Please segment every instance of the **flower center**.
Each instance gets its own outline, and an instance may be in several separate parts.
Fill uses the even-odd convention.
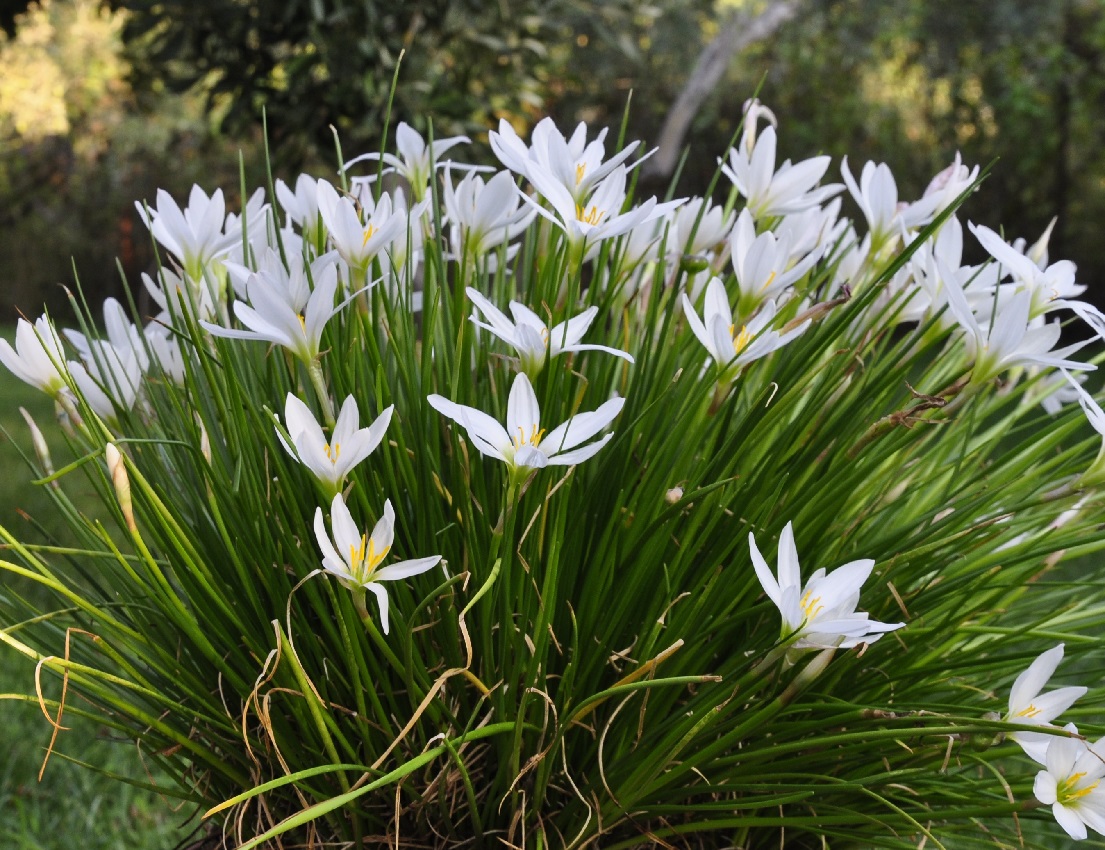
[[[512,445],[516,451],[527,445],[535,447],[540,443],[545,434],[545,429],[540,429],[538,425],[534,424],[529,432],[528,437],[522,426],[517,426],[518,435],[512,438]]]
[[[324,444],[324,451],[327,457],[332,463],[336,463],[340,456],[340,443],[334,443],[333,445],[329,444]]]
[[[1056,791],[1057,802],[1064,805],[1069,804],[1091,793],[1099,784],[1099,780],[1095,781],[1084,787],[1078,787],[1079,781],[1085,776],[1085,772],[1078,772],[1058,783]]]
[[[821,603],[821,596],[810,598],[810,591],[806,591],[801,599],[800,604],[807,622],[815,618],[824,607]]]
[[[596,206],[592,205],[589,209],[585,209],[583,205],[577,204],[576,209],[577,220],[590,225],[595,226],[602,220],[605,215],[605,211],[600,211]]]
[[[753,337],[746,326],[742,326],[738,334],[734,335],[735,324],[729,326],[729,330],[730,334],[733,338],[734,355],[740,354],[747,346]]]
[[[1020,717],[1031,718],[1037,716],[1041,711],[1034,704],[1030,704],[1026,707],[1012,716],[1015,718]]]
[[[378,232],[378,228],[374,225],[370,223],[367,226],[364,231],[362,245],[363,248],[371,238]]]
[[[380,552],[376,551],[375,541],[363,534],[359,544],[350,546],[350,554],[349,561],[350,571],[356,581],[361,584],[368,583],[376,569],[388,554],[390,546],[383,548]]]

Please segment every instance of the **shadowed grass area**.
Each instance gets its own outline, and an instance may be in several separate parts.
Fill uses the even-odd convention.
[[[183,825],[192,813],[188,806],[175,810],[179,803],[126,785],[67,760],[72,759],[143,782],[161,781],[156,774],[148,775],[132,742],[107,736],[99,726],[70,712],[62,718],[68,730],[60,732],[41,782],[36,781],[51,738],[51,727],[36,702],[13,699],[14,695],[35,693],[34,666],[13,650],[0,644],[0,845],[9,850],[167,850],[183,842],[196,824]],[[70,460],[66,446],[57,439],[57,429],[52,427],[53,403],[45,396],[19,382],[5,371],[0,376],[0,425],[8,436],[0,434],[0,522],[29,539],[64,535],[62,522],[50,519],[50,501],[32,481],[34,476],[19,452],[33,453],[28,429],[18,409],[25,406],[47,434],[56,466]],[[35,594],[35,587],[6,577],[0,594]],[[59,687],[55,676],[43,676],[46,695],[56,698]],[[3,330],[3,338],[12,339],[11,328]],[[70,702],[71,708],[80,709],[79,700]],[[95,511],[89,488],[89,510]],[[33,522],[39,530],[27,528]]]

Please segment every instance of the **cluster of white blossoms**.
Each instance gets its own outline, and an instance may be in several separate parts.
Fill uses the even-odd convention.
[[[636,368],[632,339],[654,333],[642,310],[621,310],[652,287],[668,285],[672,337],[718,405],[746,375],[816,328],[826,311],[871,287],[880,287],[855,331],[908,323],[948,336],[947,349],[965,360],[963,387],[1036,380],[1049,410],[1076,399],[1105,437],[1105,412],[1068,372],[1095,368],[1073,357],[1084,343],[1058,348],[1061,311],[1072,313],[1105,340],[1105,316],[1083,301],[1071,262],[1049,262],[1047,232],[1031,247],[973,223],[966,227],[991,259],[980,267],[963,264],[964,228],[954,214],[931,227],[975,183],[979,172],[956,161],[935,178],[920,199],[903,203],[889,167],[868,161],[856,177],[846,160],[839,166],[843,183],[821,184],[832,163],[828,155],[779,164],[774,115],[754,102],[747,111],[743,137],[719,165],[732,190],[724,206],[707,198],[628,201],[636,142],[607,157],[604,132],[589,142],[584,124],[565,137],[548,118],[535,126],[528,145],[505,120],[489,140],[505,171],[441,161],[442,154],[469,140],[458,137],[428,143],[405,123],[397,129],[398,152],[361,156],[347,164],[377,160],[405,184],[386,190],[370,177],[336,184],[304,175],[275,185],[277,208],[258,190],[240,215],[227,214],[222,194],[194,187],[183,209],[166,191],[138,210],[164,254],[164,265],[142,281],[160,312],[140,328],[115,299],[104,302],[104,336],[56,330],[48,317],[19,321],[14,346],[0,340],[0,361],[19,378],[54,397],[79,427],[79,410],[121,433],[128,417],[154,415],[142,399],[151,381],[184,385],[219,337],[274,346],[307,373],[321,420],[302,393],[289,393],[275,425],[280,443],[316,482],[324,501],[315,511],[313,526],[323,569],[351,590],[364,618],[366,591],[377,597],[382,632],[390,631],[385,582],[417,576],[441,562],[439,554],[389,562],[397,517],[390,498],[369,532],[346,504],[360,465],[381,446],[390,423],[403,413],[386,406],[366,428],[353,394],[337,405],[322,368],[330,323],[354,310],[367,315],[373,298],[413,313],[423,308],[419,282],[430,239],[452,266],[450,302],[460,305],[468,332],[490,334],[489,347],[514,370],[504,420],[490,412],[497,400],[426,394],[428,406],[461,429],[480,454],[506,464],[508,487],[516,488],[547,466],[583,464],[611,442],[626,400],[606,388],[601,398],[567,409],[541,410],[535,386],[554,360],[572,358],[568,371],[602,361],[606,370]],[[1020,726],[1009,736],[1042,766],[1035,793],[1072,837],[1085,837],[1087,826],[1105,834],[1105,743],[1087,744],[1074,730],[1050,725],[1086,688],[1068,687],[1040,695],[1063,653],[1061,645],[1039,657],[1014,684],[1004,721]],[[906,624],[878,622],[856,608],[875,562],[861,559],[802,579],[791,523],[781,533],[774,574],[749,533],[749,569],[782,618],[778,646],[792,663],[806,650],[840,650],[871,643]],[[611,267],[590,277],[568,275],[549,304],[510,299],[491,281],[508,279],[525,237],[536,232],[545,244],[555,242],[576,270],[602,257]],[[908,247],[913,252],[888,281],[880,277],[887,260]],[[1105,447],[1083,483],[1105,482]],[[848,195],[862,216],[853,222],[841,213]],[[434,218],[434,180],[443,206]],[[560,423],[546,431],[541,417]]]

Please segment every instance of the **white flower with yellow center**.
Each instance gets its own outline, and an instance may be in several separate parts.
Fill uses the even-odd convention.
[[[332,185],[324,180],[319,180],[317,190],[318,210],[335,249],[350,268],[361,278],[365,276],[371,263],[409,225],[406,216],[394,214],[391,197],[386,193],[374,204],[370,194],[361,194],[360,201],[363,209],[364,221],[350,198],[340,196]]]
[[[1060,644],[1038,656],[1015,680],[1009,695],[1008,710],[1003,719],[1012,723],[1051,726],[1051,722],[1087,692],[1087,688],[1080,686],[1063,687],[1041,694],[1042,690],[1054,673],[1064,654],[1064,645]],[[1041,764],[1046,764],[1046,752],[1050,743],[1056,741],[1055,737],[1046,733],[1024,732],[1013,732],[1008,736],[1018,743],[1029,757]]]
[[[1045,768],[1036,775],[1033,793],[1042,804],[1051,806],[1055,819],[1072,839],[1081,840],[1087,837],[1087,826],[1105,836],[1105,788],[1101,781],[1105,771],[1105,737],[1090,745],[1078,737],[1051,736],[1046,752]],[[1074,736],[1078,732],[1072,723],[1064,728]]]
[[[754,317],[745,324],[738,324],[734,320],[724,285],[720,278],[713,277],[706,288],[704,319],[700,320],[687,294],[682,295],[683,309],[692,331],[716,362],[720,373],[719,381],[734,379],[742,366],[765,356],[784,346],[808,328],[808,321],[791,330],[783,333],[770,329],[776,315],[775,302],[770,300],[764,303]]]
[[[901,628],[905,623],[887,623],[871,620],[867,613],[856,611],[861,587],[870,575],[875,562],[869,558],[850,562],[827,574],[824,568],[816,570],[806,584],[802,584],[792,525],[788,522],[779,539],[777,576],[772,574],[755,541],[753,533],[749,533],[750,554],[756,574],[766,594],[778,608],[782,616],[781,638],[789,643],[792,650],[811,649],[850,648],[862,643],[874,643],[884,633]]]
[[[371,454],[380,445],[393,413],[393,406],[388,406],[368,428],[359,428],[359,414],[357,402],[351,394],[343,403],[328,441],[321,426],[307,405],[289,392],[286,401],[284,423],[290,442],[277,428],[277,435],[287,452],[307,467],[320,481],[331,497],[341,491],[346,477],[353,468]]]
[[[508,399],[506,428],[489,415],[474,408],[458,404],[435,394],[428,397],[429,404],[440,413],[465,428],[469,437],[481,454],[502,460],[514,470],[540,469],[550,465],[574,465],[592,457],[613,437],[610,433],[593,443],[575,448],[600,432],[619,414],[624,404],[624,398],[613,398],[592,412],[578,413],[546,434],[540,423],[540,410],[532,385],[523,371],[515,377]]]
[[[385,588],[379,582],[402,579],[428,571],[442,559],[440,555],[402,561],[388,566],[382,566],[393,545],[395,515],[389,499],[385,503],[383,515],[369,534],[358,527],[339,493],[331,503],[331,521],[333,540],[327,532],[322,507],[317,508],[314,520],[314,531],[323,555],[322,567],[328,572],[336,576],[344,586],[362,595],[358,598],[358,607],[363,607],[363,590],[370,591],[376,596],[380,611],[381,628],[385,635],[389,632],[388,601]]]
[[[179,260],[189,279],[203,280],[204,268],[210,260],[223,257],[241,242],[241,232],[224,232],[225,205],[222,190],[216,190],[210,197],[197,185],[192,186],[187,207],[183,211],[170,194],[159,188],[156,195],[156,207],[150,208],[136,201],[138,214],[156,240]]]

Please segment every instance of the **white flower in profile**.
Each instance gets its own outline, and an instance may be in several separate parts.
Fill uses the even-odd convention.
[[[1088,836],[1087,827],[1105,836],[1105,787],[1100,784],[1105,771],[1105,737],[1090,745],[1078,737],[1052,736],[1046,752],[1045,768],[1036,775],[1033,793],[1042,804],[1051,806],[1054,818],[1073,840],[1083,840]],[[1072,736],[1077,735],[1077,728],[1069,723],[1065,728]]]
[[[996,377],[1006,370],[1018,366],[1047,366],[1077,370],[1095,370],[1095,365],[1066,359],[1088,343],[1082,342],[1060,349],[1052,350],[1061,333],[1059,322],[1031,324],[1029,316],[1031,293],[1022,290],[1005,299],[998,299],[996,311],[989,321],[980,322],[970,308],[963,290],[950,279],[944,279],[944,291],[949,309],[967,333],[965,339],[969,357],[973,358],[972,382],[983,383]]]
[[[61,369],[65,361],[61,339],[47,316],[43,315],[32,324],[21,317],[17,324],[14,349],[6,339],[0,339],[0,362],[22,381],[54,397],[66,387],[67,383]]]
[[[370,534],[363,532],[357,525],[339,493],[333,497],[330,514],[333,538],[327,533],[322,507],[317,508],[314,520],[314,531],[323,556],[322,566],[328,572],[336,576],[345,587],[361,595],[355,597],[362,616],[367,616],[362,594],[366,590],[372,592],[377,599],[380,611],[381,628],[384,634],[389,633],[389,605],[386,589],[379,583],[406,578],[426,572],[442,560],[440,555],[401,561],[388,566],[381,566],[390,552],[393,543],[395,515],[390,500],[386,501],[383,514]]]
[[[337,289],[337,269],[331,265],[320,275],[302,313],[294,310],[283,293],[275,291],[268,287],[250,284],[248,288],[252,304],[237,300],[234,304],[234,314],[248,330],[227,328],[208,322],[200,322],[201,326],[216,336],[247,340],[265,341],[277,344],[289,350],[308,366],[318,358],[322,334],[327,323],[348,303],[348,299],[335,306],[335,297]]]
[[[939,200],[932,214],[938,215],[950,205],[975,182],[980,172],[980,167],[976,165],[972,170],[962,163],[960,152],[957,151],[952,163],[933,177],[923,195],[923,199],[937,196]]]
[[[155,364],[168,379],[179,386],[184,386],[186,375],[184,355],[178,337],[167,328],[156,322],[147,326],[143,333],[149,352],[151,362]]]
[[[828,156],[818,156],[793,164],[788,159],[775,169],[777,138],[775,128],[769,125],[759,136],[750,152],[744,144],[730,150],[728,166],[718,159],[722,171],[746,200],[746,208],[756,221],[817,207],[844,188],[839,184],[815,187],[827,170],[832,158]]]
[[[211,260],[223,257],[241,241],[241,232],[224,233],[225,205],[221,189],[217,189],[210,197],[197,185],[192,186],[187,207],[183,211],[169,193],[159,189],[156,196],[156,206],[151,209],[136,201],[139,215],[157,241],[178,259],[188,277],[194,280],[202,280],[205,265]]]
[[[373,152],[360,155],[344,164],[344,170],[362,161],[383,160],[387,167],[383,169],[383,174],[396,173],[405,178],[410,188],[412,197],[417,204],[426,197],[426,191],[435,167],[440,167],[443,163],[437,162],[445,152],[462,143],[471,143],[467,136],[460,135],[426,142],[420,133],[402,120],[397,126],[395,140],[398,156],[388,153]],[[355,178],[355,182],[371,183],[375,181],[376,174],[361,178]],[[473,166],[453,164],[457,168],[477,168]]]
[[[551,118],[544,118],[534,127],[531,137],[531,144],[527,146],[505,119],[500,119],[499,132],[489,132],[489,139],[493,152],[507,168],[527,178],[537,187],[535,177],[544,184],[557,183],[572,198],[573,204],[583,205],[601,181],[619,167],[639,147],[639,142],[633,142],[606,161],[604,142],[607,132],[604,127],[594,141],[586,143],[587,129],[585,123],[580,122],[570,138],[566,138],[556,127]],[[642,163],[647,156],[637,161],[633,167]]]
[[[226,255],[226,260],[241,263],[247,262],[247,256],[256,254],[268,248],[277,248],[279,244],[276,237],[276,222],[266,196],[264,188],[258,188],[250,196],[241,214],[227,213],[223,232],[230,234],[238,234],[239,240]],[[241,241],[244,235],[248,242]]]
[[[514,471],[523,472],[552,465],[574,465],[592,457],[614,436],[610,433],[590,444],[575,448],[600,432],[619,414],[624,404],[624,398],[610,399],[593,412],[578,413],[546,434],[540,425],[540,410],[532,385],[524,372],[519,372],[514,379],[508,400],[506,428],[491,416],[477,409],[455,403],[437,394],[430,395],[427,400],[435,410],[464,427],[469,437],[481,454],[504,461]]]
[[[149,367],[149,358],[142,340],[142,334],[133,322],[129,320],[125,309],[119,301],[113,297],[108,297],[104,302],[103,308],[104,324],[107,339],[118,352],[129,350],[133,352],[143,372]],[[82,332],[64,328],[63,333],[87,364],[91,357],[91,342]]]
[[[142,383],[143,371],[133,348],[116,349],[109,341],[93,340],[89,344],[89,352],[84,363],[68,361],[69,371],[77,390],[96,414],[107,421],[116,421],[119,410],[129,410],[134,407]]]
[[[822,248],[817,247],[793,264],[789,236],[777,237],[771,230],[757,235],[751,213],[747,209],[742,211],[730,235],[731,259],[736,279],[744,300],[752,307],[767,299],[776,297],[807,274],[821,256]]]
[[[881,249],[901,235],[902,231],[917,228],[931,221],[943,200],[943,195],[935,193],[909,204],[899,204],[897,186],[890,168],[884,163],[865,162],[858,185],[850,170],[845,156],[841,165],[841,171],[849,191],[861,210],[867,222],[872,242],[872,251],[877,254]]]
[[[382,195],[378,203],[373,204],[371,195],[362,195],[360,199],[365,217],[364,223],[351,198],[339,196],[335,188],[326,181],[319,179],[317,197],[320,215],[328,231],[334,247],[358,278],[363,280],[373,259],[389,245],[407,225],[407,218],[393,214],[391,197],[386,193]]]
[[[773,300],[766,301],[752,319],[738,329],[733,317],[725,287],[720,278],[714,277],[707,283],[704,310],[704,319],[700,320],[688,296],[682,295],[683,309],[692,331],[717,364],[722,382],[732,380],[744,365],[764,357],[787,344],[806,330],[808,321],[789,331],[781,333],[770,328],[776,316],[776,306]]]
[[[275,183],[275,193],[279,203],[292,223],[299,227],[309,245],[319,246],[323,227],[319,214],[318,197],[318,180],[307,174],[301,174],[296,178],[294,190],[287,185],[283,180],[277,179]]]
[[[1087,692],[1088,688],[1080,686],[1063,687],[1041,694],[1063,657],[1065,645],[1059,644],[1036,658],[1014,681],[1008,698],[1008,710],[1002,719],[1012,723],[1051,726],[1051,722]],[[1008,736],[1018,743],[1029,757],[1041,764],[1045,764],[1045,754],[1050,743],[1055,741],[1057,737],[1043,733],[1016,731]]]
[[[698,197],[689,200],[674,212],[672,218],[672,231],[669,237],[674,247],[685,254],[699,254],[713,249],[726,241],[735,221],[733,212],[726,214],[724,208],[713,204],[711,200]]]
[[[501,171],[486,181],[476,173],[468,173],[454,189],[451,168],[446,168],[443,195],[446,215],[450,224],[450,241],[453,252],[458,257],[464,254],[477,260],[489,259],[493,271],[495,258],[493,251],[525,230],[537,214],[524,204],[515,184],[515,179],[509,171]],[[508,260],[517,247],[513,246],[507,252]]]
[[[509,306],[514,320],[510,319],[474,288],[467,287],[467,294],[486,319],[483,323],[472,316],[473,322],[509,344],[518,352],[521,369],[533,379],[544,368],[546,358],[551,359],[565,352],[602,351],[634,362],[633,356],[624,351],[597,344],[582,344],[580,341],[599,311],[594,305],[576,316],[549,329],[536,313],[519,302],[511,301]]]
[[[316,476],[330,497],[341,491],[346,477],[353,468],[371,454],[380,445],[392,416],[393,406],[387,407],[368,428],[359,428],[359,410],[355,398],[351,395],[345,399],[333,428],[331,439],[327,440],[321,426],[305,403],[289,392],[286,400],[284,426],[291,441],[285,439],[281,429],[277,427],[277,435],[288,454],[302,463]]]
[[[198,320],[211,320],[216,314],[214,288],[205,280],[197,283],[186,276],[181,276],[163,265],[157,273],[160,283],[143,271],[141,279],[152,300],[157,304],[161,311],[155,318],[166,326],[175,327],[178,321],[188,317]]]
[[[886,623],[870,620],[868,613],[856,611],[861,588],[871,573],[875,562],[870,559],[852,561],[827,574],[824,568],[819,569],[802,585],[792,525],[788,522],[779,539],[777,576],[772,574],[755,541],[753,532],[749,533],[750,552],[756,574],[766,594],[780,611],[782,618],[781,638],[789,643],[792,650],[811,649],[850,648],[862,643],[873,643],[885,633],[902,627],[905,623]]]

